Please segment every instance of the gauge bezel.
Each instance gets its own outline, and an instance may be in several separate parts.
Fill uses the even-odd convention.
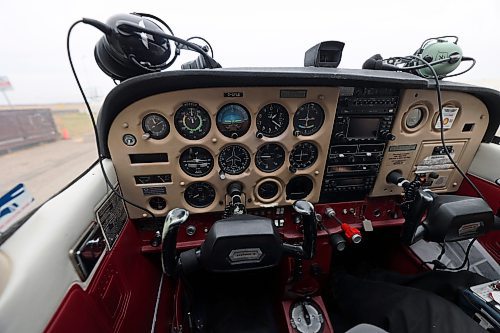
[[[289,126],[290,120],[290,115],[286,107],[279,103],[269,103],[260,108],[260,109],[256,116],[256,126],[258,133],[260,133],[265,137],[269,138],[273,138],[277,137],[281,135],[286,131]],[[276,106],[278,110],[282,110],[278,112],[284,111],[284,120],[283,127],[279,131],[270,133],[264,132],[261,127],[262,123],[260,118],[264,118],[264,113],[268,113],[271,106]]]
[[[150,112],[145,115],[142,119],[141,124],[142,130],[150,135],[150,138],[157,140],[161,140],[167,137],[170,133],[170,125],[166,117],[163,115],[157,112]],[[166,125],[166,128],[164,136],[163,134],[159,136],[158,136],[154,134],[149,130],[146,127],[146,120],[151,116],[159,116]]]
[[[251,155],[249,151],[245,146],[238,144],[230,144],[221,148],[218,155],[218,159],[217,157],[219,167],[225,174],[232,175],[239,175],[243,173],[250,167],[251,163]],[[221,155],[222,157],[224,151],[232,147],[237,147],[243,149],[247,155],[248,162],[246,163],[244,168],[239,172],[233,173],[235,172],[228,172],[221,164]]]
[[[242,137],[248,133],[252,123],[252,118],[250,113],[247,108],[243,105],[238,103],[227,103],[222,106],[219,109],[215,117],[216,126],[218,130],[223,136],[234,139]],[[236,106],[241,107],[246,114],[248,119],[248,123],[243,131],[244,132],[229,131],[221,127],[225,126],[219,122],[219,116],[223,110],[230,106]]]
[[[199,209],[208,207],[212,205],[216,200],[217,196],[217,192],[214,186],[208,182],[204,181],[200,181],[196,182],[193,182],[188,185],[187,186],[183,194],[184,201],[190,206],[194,208],[198,208]],[[208,185],[213,193],[213,195],[212,199],[208,204],[204,205],[195,205],[191,202],[188,200],[187,196],[188,190],[194,186],[205,186]]]
[[[286,150],[282,145],[275,142],[267,142],[259,147],[256,152],[255,154],[254,163],[257,169],[261,171],[261,172],[268,173],[276,172],[278,170],[282,168],[285,163],[286,159]],[[259,156],[263,148],[267,146],[271,146],[272,145],[277,146],[281,149],[283,154],[283,158],[280,165],[274,169],[267,170],[260,167],[258,163],[259,159]]]
[[[307,169],[311,167],[318,161],[320,152],[319,149],[315,143],[310,141],[303,141],[294,145],[289,155],[289,161],[290,167],[292,167],[298,170],[303,170]],[[308,144],[313,146],[315,150],[315,155],[314,159],[309,159],[304,163],[308,164],[304,167],[297,167],[297,164],[294,159],[294,153],[298,147],[307,144]]]
[[[198,104],[193,102],[189,102],[187,103],[183,103],[176,111],[174,115],[174,125],[178,133],[184,138],[188,140],[199,140],[207,136],[211,129],[211,117],[207,110]],[[179,123],[183,120],[180,117],[180,113],[187,108],[195,108],[197,111],[202,113],[202,128],[205,127],[206,129],[200,132],[194,131],[189,130],[187,127],[183,129],[184,126]],[[203,126],[203,121],[207,124]]]
[[[273,178],[265,178],[263,179],[262,179],[258,182],[257,183],[255,187],[254,193],[256,200],[257,200],[263,203],[268,203],[273,202],[280,198],[283,192],[283,187],[282,183],[278,180]],[[272,197],[267,199],[260,196],[259,193],[259,189],[262,184],[266,183],[267,182],[271,182],[275,183],[278,187],[277,193]]]
[[[293,128],[295,133],[302,136],[311,136],[317,133],[323,127],[325,120],[326,116],[324,108],[319,104],[315,102],[306,102],[297,108],[297,109],[293,116]],[[318,108],[321,112],[321,121],[319,125],[315,126],[313,130],[304,132],[304,130],[299,129],[297,123],[298,123],[298,119],[297,118],[299,113],[303,111],[301,110],[308,105],[313,105]]]
[[[194,178],[200,178],[205,176],[211,173],[214,168],[215,164],[215,160],[214,157],[210,151],[210,150],[204,147],[198,146],[189,146],[184,149],[179,156],[179,160],[178,161],[180,169],[187,175]],[[182,159],[183,155],[190,149],[198,149],[203,150],[207,152],[211,159],[211,164],[210,169],[202,174],[193,174],[189,172],[183,167]]]

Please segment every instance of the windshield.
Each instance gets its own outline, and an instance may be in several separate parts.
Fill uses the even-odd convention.
[[[91,0],[67,5],[59,1],[11,1],[3,3],[0,18],[2,29],[2,45],[0,59],[0,233],[4,233],[20,219],[47,200],[89,167],[97,158],[92,126],[85,106],[70,69],[66,51],[66,34],[71,24],[84,16],[104,21],[115,14],[137,11],[154,14],[166,21],[178,37],[202,36],[213,46],[214,58],[224,67],[303,67],[304,52],[321,41],[337,40],[345,43],[340,68],[360,68],[366,59],[377,53],[385,57],[410,55],[428,38],[446,35],[456,35],[465,56],[474,57],[478,63],[471,71],[452,80],[500,89],[500,72],[497,62],[500,55],[500,44],[496,35],[500,30],[500,4],[497,0],[460,1],[425,1],[406,3],[399,1],[378,2],[328,1],[306,3],[255,1],[245,3],[230,1],[211,3],[204,1],[139,3],[135,1],[121,1],[117,3]],[[94,59],[94,46],[103,33],[90,26],[78,25],[71,36],[71,50],[76,69],[93,112],[97,115],[106,94],[117,84],[99,69]],[[182,64],[198,57],[192,52],[184,51],[168,70],[179,69]]]

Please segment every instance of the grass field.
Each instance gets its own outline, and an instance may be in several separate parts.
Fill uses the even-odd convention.
[[[91,121],[88,114],[76,112],[72,113],[57,113],[53,112],[53,117],[59,131],[62,135],[64,128],[68,131],[70,138],[79,138],[92,133],[92,128]]]

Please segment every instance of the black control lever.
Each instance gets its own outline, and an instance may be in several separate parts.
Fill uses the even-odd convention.
[[[399,171],[392,171],[387,175],[386,180],[388,182],[396,185],[405,189],[405,201],[411,201],[407,206],[402,207],[405,220],[401,232],[401,239],[404,244],[409,245],[424,237],[425,233],[425,229],[420,224],[425,213],[433,202],[435,195],[430,192],[425,191],[420,188],[420,184],[415,182],[411,182],[405,179]]]
[[[287,252],[295,256],[305,259],[312,259],[315,253],[317,234],[317,224],[316,215],[314,210],[314,206],[310,202],[303,200],[297,200],[293,205],[294,210],[302,217],[303,230],[304,238],[302,246],[297,245],[293,245],[284,243],[283,246]]]
[[[189,212],[187,210],[179,208],[173,208],[166,216],[163,228],[162,239],[162,257],[161,255],[163,272],[168,276],[174,276],[176,269],[176,252],[177,236],[178,230],[181,224],[185,222],[189,216]]]

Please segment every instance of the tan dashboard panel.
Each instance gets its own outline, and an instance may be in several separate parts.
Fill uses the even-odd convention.
[[[437,172],[439,176],[431,187],[437,192],[453,192],[457,190],[462,181],[462,177],[447,159],[432,153],[442,147],[440,139],[440,129],[435,127],[438,120],[438,108],[436,92],[431,90],[407,90],[403,92],[399,107],[394,123],[392,133],[396,136],[395,140],[388,143],[375,185],[370,196],[384,196],[401,193],[401,189],[396,186],[386,182],[386,176],[393,170],[400,170],[405,178],[412,180],[415,176],[415,172]],[[450,107],[450,116],[444,118],[445,129],[444,134],[446,145],[453,148],[454,159],[465,173],[468,169],[486,131],[489,117],[487,109],[483,103],[475,97],[465,93],[447,91],[442,93],[442,99],[444,107]],[[420,123],[413,118],[415,114],[422,114]],[[411,111],[417,108],[421,111]]]
[[[283,88],[275,87],[223,88],[193,89],[160,94],[142,99],[125,108],[116,118],[111,126],[108,143],[111,155],[124,196],[133,203],[151,209],[149,202],[150,196],[144,196],[141,188],[151,186],[166,186],[166,195],[161,195],[167,202],[165,209],[152,211],[158,216],[165,215],[171,208],[180,207],[188,209],[192,213],[197,213],[223,210],[227,185],[235,180],[242,182],[247,200],[247,208],[265,207],[289,204],[293,201],[286,200],[284,191],[289,180],[296,175],[307,175],[313,182],[313,189],[306,199],[316,203],[319,199],[323,176],[339,93],[339,89],[330,87],[289,87]],[[197,140],[188,140],[179,134],[174,125],[174,113],[186,102],[197,103],[207,111],[211,118],[211,129],[204,138]],[[219,132],[216,125],[216,116],[219,109],[227,103],[237,103],[243,105],[251,115],[251,126],[246,134],[236,139],[226,137]],[[270,103],[279,103],[287,109],[289,117],[289,125],[283,134],[273,138],[256,138],[256,116],[260,109]],[[222,148],[229,144],[239,144],[247,149],[251,157],[250,166],[240,175],[226,175],[226,179],[220,180],[219,173],[218,157]],[[319,131],[310,136],[293,136],[293,116],[299,107],[308,102],[318,103],[325,112],[324,122]],[[203,147],[211,153],[214,159],[214,168],[204,177],[191,177],[179,167],[179,156],[189,146]],[[261,172],[255,165],[255,155],[259,147],[271,141],[282,146],[285,151],[285,164],[275,171],[270,173]],[[318,158],[312,166],[294,173],[289,170],[288,156],[295,145],[305,141],[314,143],[318,149]],[[186,202],[183,195],[187,186],[191,183],[201,181],[210,183],[216,191],[216,200],[206,208],[194,208]],[[152,112],[162,114],[170,123],[170,132],[166,138],[158,140],[151,139],[143,139],[142,118]],[[255,185],[268,178],[280,184],[279,188],[281,192],[271,200],[259,200],[256,196]],[[168,162],[131,164],[129,154],[144,154],[146,153],[168,153]],[[139,185],[135,184],[134,175],[171,174],[172,182],[167,184]],[[281,89],[289,90],[293,89],[307,91],[306,97],[280,98]],[[127,206],[131,218],[143,217],[144,212],[129,205]],[[138,142],[132,146],[125,145],[122,138],[127,134],[133,134]],[[223,93],[242,93],[242,97],[225,97]],[[231,96],[239,94],[225,94]]]

